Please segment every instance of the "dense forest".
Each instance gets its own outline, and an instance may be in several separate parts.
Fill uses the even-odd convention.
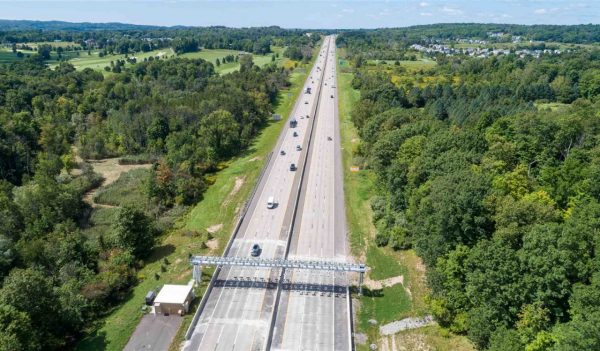
[[[436,65],[407,72],[403,66],[364,64],[354,70],[353,86],[362,94],[351,115],[362,139],[357,155],[363,166],[376,172],[379,195],[372,201],[377,245],[401,249],[414,248],[427,267],[430,309],[440,325],[455,333],[467,335],[480,350],[600,350],[600,187],[600,56],[599,50],[581,50],[560,55],[522,58],[512,55],[486,58],[440,57]],[[433,27],[341,34],[337,44],[345,48],[358,36],[364,38],[352,50],[366,50],[405,44],[393,40],[388,33],[418,37],[427,29],[434,32],[457,27],[456,37],[475,25]],[[580,33],[572,41],[597,41],[597,26],[573,26],[558,35],[553,26],[526,27],[493,25],[494,30],[501,30],[558,40]],[[491,30],[490,26],[478,25],[481,31]]]
[[[260,68],[254,65],[250,54],[240,55],[240,70],[223,76],[217,74],[212,64],[200,59],[184,59],[154,60],[130,65],[116,73],[107,76],[88,68],[77,72],[68,62],[49,70],[40,54],[10,64],[0,65],[0,221],[3,225],[0,234],[0,350],[61,350],[79,337],[84,328],[121,301],[136,280],[136,271],[142,266],[159,233],[155,219],[138,206],[124,206],[118,209],[109,233],[89,238],[81,230],[90,206],[82,201],[83,195],[102,181],[87,162],[76,162],[76,153],[85,159],[132,155],[156,161],[144,183],[147,202],[156,204],[157,211],[165,211],[174,206],[195,204],[209,185],[207,174],[216,170],[217,164],[244,151],[270,117],[279,89],[288,85],[289,71],[274,64]],[[241,41],[260,37],[270,44],[271,38],[267,31],[239,31]],[[221,30],[215,29],[212,36],[219,39]],[[80,35],[109,35],[95,32]]]

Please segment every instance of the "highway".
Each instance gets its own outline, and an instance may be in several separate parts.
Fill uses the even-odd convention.
[[[325,40],[313,67],[292,112],[298,123],[297,128],[290,128],[288,123],[284,128],[254,195],[227,254],[231,256],[249,256],[253,244],[260,244],[262,258],[282,258],[288,256],[301,258],[310,257],[346,259],[346,246],[339,130],[337,123],[337,92],[335,88],[335,38],[329,35]],[[204,350],[265,350],[269,345],[273,349],[300,350],[349,350],[349,325],[345,276],[331,273],[286,272],[290,284],[278,285],[280,270],[234,267],[221,270],[202,310],[191,337],[184,346],[185,351]],[[334,285],[339,285],[337,293],[309,295],[291,287],[298,287],[301,281],[321,283],[313,288],[323,291]],[[266,207],[268,197],[273,197],[278,206],[270,210]],[[277,306],[278,287],[287,286],[282,290]],[[306,159],[304,178],[301,183],[302,168]],[[312,94],[303,93],[308,86],[312,89]],[[292,163],[299,168],[295,171],[289,170]],[[313,135],[309,149],[309,136],[312,130]],[[299,199],[297,193],[302,184]],[[298,200],[297,212],[294,206]],[[313,315],[308,319],[307,312]]]
[[[346,261],[347,247],[343,191],[343,173],[341,157],[336,80],[336,68],[335,45],[330,45],[325,74],[325,79],[317,112],[316,124],[309,156],[306,183],[301,195],[301,200],[296,220],[300,223],[294,230],[288,259],[320,259]],[[349,327],[349,317],[346,274],[342,273],[311,271],[295,271],[286,273],[292,287],[284,289],[278,306],[272,348],[274,350],[349,350],[351,345]]]

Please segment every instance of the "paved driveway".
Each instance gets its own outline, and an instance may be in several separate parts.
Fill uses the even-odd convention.
[[[181,316],[175,315],[163,316],[165,315],[146,314],[141,320],[123,351],[139,351],[144,350],[165,351],[169,349],[171,343],[183,320]]]

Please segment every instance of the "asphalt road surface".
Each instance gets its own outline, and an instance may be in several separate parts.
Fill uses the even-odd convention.
[[[335,89],[335,46],[333,37],[327,37],[305,84],[303,91],[308,87],[312,87],[312,94],[301,93],[292,113],[299,123],[296,128],[285,127],[273,152],[272,156],[229,252],[229,256],[249,256],[252,244],[260,244],[262,258],[285,258],[303,160],[308,144],[310,131],[315,120],[313,140],[307,162],[307,170],[300,202],[296,223],[300,223],[292,234],[292,252],[299,257],[337,257],[344,261],[346,249],[343,211],[343,195],[337,121],[337,95]],[[298,322],[297,308],[292,312],[276,310],[275,301],[280,270],[235,267],[222,269],[210,294],[190,340],[185,344],[185,350],[265,350],[274,311],[278,317]],[[299,338],[291,331],[294,325],[277,321],[276,331],[284,332],[281,337],[273,333],[273,339],[281,338],[280,347],[273,344],[273,348],[317,350],[326,345],[325,349],[348,349],[348,325],[345,301],[345,280],[332,274],[310,274],[305,279],[316,279],[324,285],[341,284],[343,292],[338,298],[308,299],[302,298],[296,303],[295,295],[284,291],[281,300],[292,306],[300,302],[305,309],[318,311],[319,315],[314,322],[300,322],[300,338],[312,338],[311,333],[315,333],[315,343],[291,344],[287,341]],[[316,330],[327,324],[332,336],[322,335]],[[278,205],[272,209],[267,209],[267,199],[272,196]],[[299,166],[297,171],[290,171],[291,162]],[[303,273],[295,272],[293,281],[300,279]],[[320,314],[331,314],[336,327],[331,325],[332,320]],[[317,96],[321,93],[321,101],[317,110]],[[295,150],[298,144],[302,150]]]
[[[346,261],[347,247],[343,191],[343,179],[338,119],[335,46],[330,45],[325,74],[309,158],[307,173],[296,220],[300,224],[294,228],[288,259],[314,259]],[[317,271],[298,270],[286,272],[286,279],[289,283],[283,291],[277,310],[272,347],[273,350],[349,350],[351,346],[346,273],[340,273]]]

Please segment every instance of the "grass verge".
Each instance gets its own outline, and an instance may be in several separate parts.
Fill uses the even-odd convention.
[[[75,350],[123,350],[142,315],[141,309],[144,297],[147,291],[160,287],[166,283],[187,283],[191,278],[191,269],[188,260],[190,254],[221,254],[235,224],[235,218],[248,197],[261,170],[264,159],[274,146],[286,120],[269,123],[257,138],[251,148],[243,155],[228,162],[223,169],[215,175],[215,183],[205,191],[203,199],[186,215],[177,221],[174,228],[166,233],[158,240],[162,243],[154,249],[145,266],[138,273],[139,284],[133,288],[125,300],[87,332],[87,336],[76,346]],[[275,113],[287,117],[291,111],[309,70],[301,68],[291,75],[291,88],[280,91]],[[206,229],[216,224],[223,224],[213,235],[218,245],[214,250],[206,247]],[[193,315],[192,309],[185,319],[174,343],[175,347],[180,343]],[[197,300],[201,298],[212,271],[206,271],[202,273],[204,282],[196,292]]]

